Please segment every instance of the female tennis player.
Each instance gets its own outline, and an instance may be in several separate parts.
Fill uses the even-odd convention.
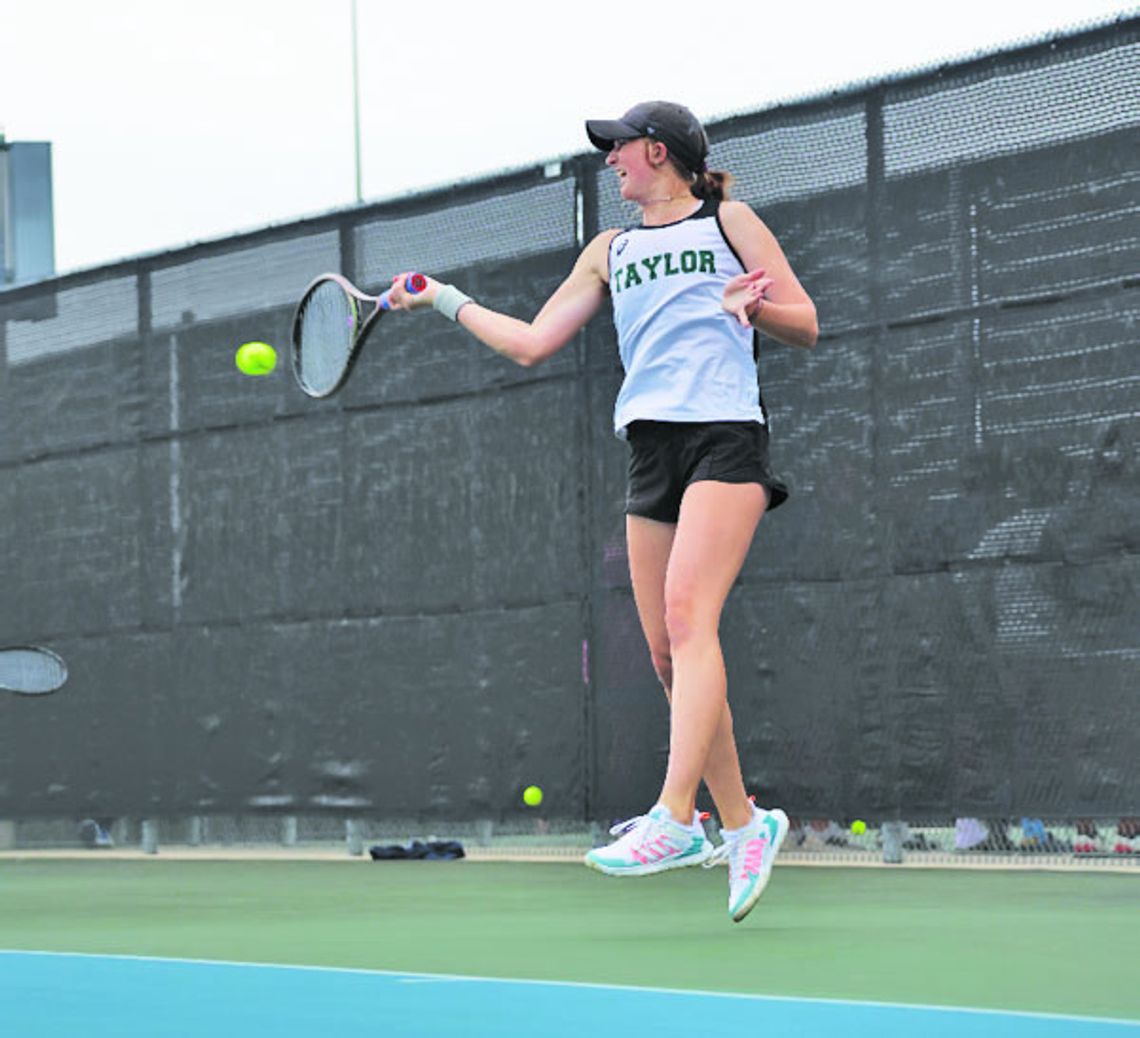
[[[628,554],[634,595],[653,664],[671,705],[669,758],[660,797],[650,811],[611,830],[616,842],[588,853],[586,864],[610,875],[639,875],[728,859],[730,916],[741,921],[761,895],[789,823],[783,811],[755,808],[746,794],[734,735],[718,629],[722,607],[746,557],[761,515],[785,501],[788,492],[769,470],[767,416],[760,397],[753,348],[754,330],[793,346],[812,347],[818,334],[815,306],[797,279],[775,237],[747,204],[726,199],[731,175],[707,169],[708,138],[689,109],[671,102],[638,103],[618,120],[588,120],[587,133],[619,180],[621,197],[641,207],[641,225],[603,231],[585,247],[569,275],[530,323],[482,307],[455,287],[432,280],[416,296],[404,291],[405,273],[393,278],[392,308],[433,307],[521,366],[534,365],[566,346],[610,295],[625,377],[615,405],[614,431],[630,445],[627,511]],[[696,817],[695,799],[702,776],[718,808],[724,843],[714,851]]]

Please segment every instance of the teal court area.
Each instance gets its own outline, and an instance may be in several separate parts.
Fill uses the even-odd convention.
[[[777,1035],[843,1035],[849,1038],[969,1038],[1000,1035],[1009,1038],[1109,1038],[1140,1033],[1140,1023],[1080,1017],[876,1003],[766,997],[611,986],[353,970],[56,953],[0,952],[0,1033],[25,1038],[77,1035],[128,1038],[222,1035],[287,1038],[337,1033],[379,1033],[414,1038],[454,1035],[521,1038],[637,1033],[658,1036],[688,1036],[700,1032]]]

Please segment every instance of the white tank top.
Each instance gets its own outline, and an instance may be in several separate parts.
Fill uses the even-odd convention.
[[[721,308],[724,288],[729,279],[744,272],[743,264],[728,242],[718,219],[719,202],[708,200],[691,217],[661,227],[636,227],[617,233],[609,245],[609,282],[619,349],[625,375],[614,409],[615,434],[625,439],[627,425],[638,419],[679,422],[750,421],[764,422],[753,349],[753,332]]]

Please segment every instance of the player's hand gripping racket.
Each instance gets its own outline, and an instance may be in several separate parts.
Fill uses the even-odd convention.
[[[331,396],[345,383],[359,353],[365,337],[381,315],[389,310],[389,291],[374,297],[363,293],[344,277],[332,273],[319,276],[307,287],[294,316],[292,331],[292,358],[294,375],[299,386],[309,397],[320,398]],[[422,292],[428,283],[422,274],[411,274],[405,281],[405,289],[412,294]]]
[[[67,681],[68,669],[63,659],[50,650],[34,647],[12,647],[0,649],[0,690],[29,695],[37,695],[55,692]]]

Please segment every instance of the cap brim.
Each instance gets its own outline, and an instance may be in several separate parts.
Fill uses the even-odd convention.
[[[643,132],[634,127],[619,120],[586,120],[586,132],[592,144],[597,148],[603,151],[609,151],[614,141],[621,139],[633,139],[643,136]]]

